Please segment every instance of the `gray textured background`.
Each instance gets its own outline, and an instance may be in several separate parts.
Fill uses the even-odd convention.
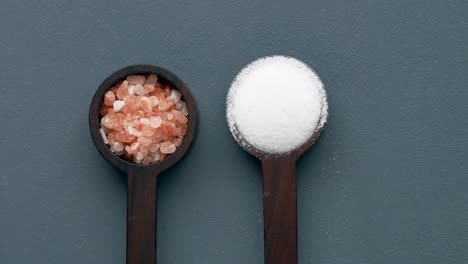
[[[198,103],[201,120],[198,139],[188,157],[161,177],[159,188],[158,259],[161,264],[176,263],[263,263],[261,176],[259,163],[239,148],[232,139],[224,120],[224,102],[229,84],[241,67],[260,56],[282,54],[297,57],[313,67],[325,83],[329,96],[331,114],[326,132],[314,149],[302,158],[298,165],[299,263],[389,263],[468,263],[468,1],[309,1],[280,3],[276,1],[207,1],[203,3],[188,2],[118,1],[24,1],[2,0],[0,6],[0,161],[0,264],[125,263],[126,184],[123,176],[100,157],[90,138],[87,123],[88,104],[99,83],[114,70],[130,64],[147,63],[164,66],[179,75],[191,88]]]

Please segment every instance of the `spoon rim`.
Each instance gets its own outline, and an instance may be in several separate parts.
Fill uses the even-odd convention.
[[[124,67],[114,72],[104,79],[97,89],[92,99],[89,110],[89,127],[92,139],[100,154],[115,167],[124,172],[131,170],[151,170],[154,174],[158,174],[172,166],[183,157],[188,152],[197,133],[198,127],[198,112],[194,98],[186,84],[174,74],[163,67],[146,64],[138,64]],[[186,104],[188,113],[187,131],[182,140],[181,145],[177,147],[175,152],[167,156],[164,160],[145,165],[132,162],[124,159],[112,152],[109,147],[104,141],[100,132],[100,123],[101,117],[99,111],[102,104],[105,93],[119,82],[123,80],[129,75],[148,75],[152,73],[156,74],[158,78],[168,82],[182,94],[182,99]]]

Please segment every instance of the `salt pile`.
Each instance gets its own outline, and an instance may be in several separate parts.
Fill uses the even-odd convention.
[[[325,124],[328,114],[328,106],[324,86],[315,72],[304,63],[294,58],[282,56],[273,56],[259,59],[246,66],[236,77],[231,85],[227,99],[227,120],[232,134],[246,146],[250,145],[265,152],[279,154],[291,151],[301,146],[318,130]]]
[[[180,144],[187,131],[188,114],[186,104],[181,98],[181,93],[167,84],[160,83],[154,73],[148,76],[140,75],[131,75],[106,92],[100,109],[101,119],[101,127],[100,131],[104,141],[114,153],[130,161],[137,163],[148,164],[162,160],[175,151]]]

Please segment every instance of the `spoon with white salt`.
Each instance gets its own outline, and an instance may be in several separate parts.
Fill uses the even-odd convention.
[[[304,152],[312,146],[319,137],[327,120],[328,112],[328,105],[325,91],[322,83],[318,76],[312,69],[302,62],[294,58],[281,56],[274,56],[259,59],[246,66],[236,77],[231,85],[227,99],[227,118],[230,131],[235,139],[242,148],[261,161],[263,172],[264,237],[265,264],[297,264],[297,216],[296,193],[296,161]]]

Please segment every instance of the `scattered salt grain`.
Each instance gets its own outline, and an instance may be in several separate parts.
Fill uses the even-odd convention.
[[[250,145],[266,152],[278,154],[291,151],[304,144],[311,136],[315,132],[325,124],[328,114],[328,107],[325,90],[321,81],[315,72],[304,63],[294,58],[282,56],[273,56],[259,59],[246,66],[236,77],[231,85],[227,99],[227,119],[231,133],[248,147]]]

